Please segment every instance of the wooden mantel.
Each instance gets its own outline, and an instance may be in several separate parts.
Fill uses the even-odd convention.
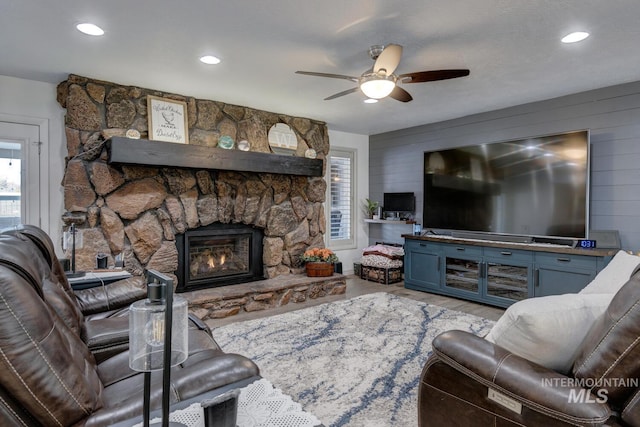
[[[167,166],[202,169],[210,169],[309,176],[314,177],[319,177],[323,175],[323,161],[319,159],[311,159],[299,157],[279,155],[268,153],[221,149],[197,145],[182,144],[117,137],[111,137],[107,142],[109,163],[134,164],[152,166]]]

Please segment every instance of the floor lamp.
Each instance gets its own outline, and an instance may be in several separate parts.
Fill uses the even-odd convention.
[[[169,277],[154,270],[147,270],[147,299],[135,302],[130,306],[129,329],[130,350],[129,357],[129,365],[134,371],[144,372],[144,404],[143,413],[144,427],[148,427],[150,422],[150,399],[151,371],[162,370],[163,385],[162,390],[162,420],[160,425],[164,427],[173,426],[184,426],[179,423],[169,423],[170,373],[170,368],[183,362],[187,359],[188,351],[188,305],[186,299],[179,296],[173,297],[173,280]]]

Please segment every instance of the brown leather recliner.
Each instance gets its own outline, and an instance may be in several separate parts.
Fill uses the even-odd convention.
[[[640,426],[640,388],[638,384],[640,376],[640,272],[638,272],[616,293],[606,311],[594,324],[582,344],[569,377],[518,356],[484,339],[463,331],[447,331],[433,340],[433,353],[427,361],[421,375],[418,408],[420,426],[569,426]]]
[[[32,243],[18,236],[0,235],[0,372],[0,426],[104,426],[139,417],[142,413],[143,375],[130,369],[128,365],[128,352],[124,351],[98,363],[79,333],[66,323],[45,297],[44,288],[52,274],[46,272],[48,266],[41,253]],[[180,407],[194,401],[205,401],[231,387],[242,386],[259,376],[258,366],[243,356],[223,353],[208,334],[201,334],[193,341],[190,333],[189,356],[185,362],[171,370],[172,406]],[[155,371],[152,375],[151,408],[160,408],[161,376]]]
[[[52,275],[57,279],[58,287],[68,295],[73,300],[87,320],[112,317],[119,317],[128,314],[126,310],[132,302],[146,297],[146,291],[143,277],[137,276],[117,281],[104,286],[80,290],[73,290],[63,270],[62,263],[57,259],[53,242],[46,232],[37,226],[25,224],[20,225],[2,230],[0,234],[5,234],[25,237],[32,241],[39,249],[45,261],[51,269]]]
[[[140,275],[91,289],[73,290],[68,281],[61,264],[56,256],[53,243],[48,235],[41,229],[32,225],[20,225],[0,231],[0,234],[11,235],[35,246],[41,252],[43,263],[39,272],[43,278],[43,294],[45,299],[54,309],[66,324],[84,340],[98,362],[122,351],[128,349],[129,307],[132,302],[146,298],[145,278]],[[208,326],[190,312],[190,340],[212,348],[218,348],[212,339],[199,335],[199,331],[210,336],[211,332]]]

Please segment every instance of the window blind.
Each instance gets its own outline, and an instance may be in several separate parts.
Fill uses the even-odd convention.
[[[354,185],[353,174],[353,152],[334,151],[329,155],[330,161],[330,241],[347,240],[352,240],[353,216],[354,205],[353,200]]]

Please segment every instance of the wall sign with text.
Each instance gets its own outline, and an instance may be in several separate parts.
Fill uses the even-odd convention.
[[[188,144],[187,104],[184,102],[148,95],[147,100],[149,135],[149,140],[163,141],[177,143]]]

